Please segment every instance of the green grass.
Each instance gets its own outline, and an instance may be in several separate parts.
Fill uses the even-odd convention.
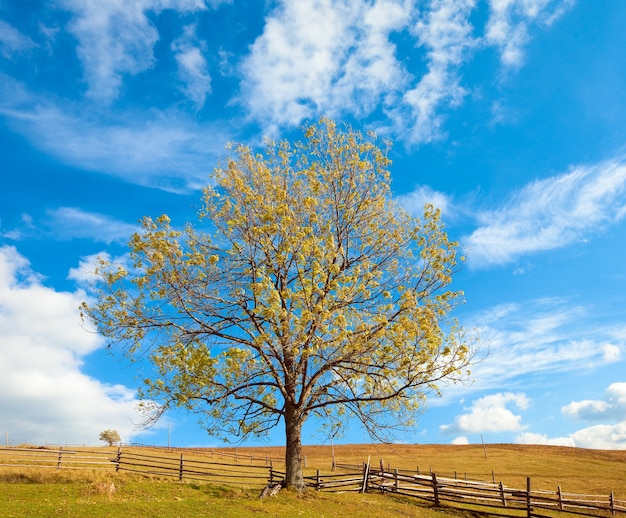
[[[50,479],[44,483],[25,480],[0,483],[0,507],[3,518],[41,517],[146,518],[202,517],[239,518],[248,516],[269,517],[335,518],[345,516],[386,518],[411,516],[427,518],[441,518],[442,512],[422,505],[417,502],[388,495],[349,493],[318,493],[310,490],[303,494],[293,491],[282,491],[274,497],[258,499],[259,490],[201,484],[192,484],[144,479],[131,476],[113,476],[99,481],[80,479],[54,481]],[[116,487],[115,493],[109,494],[101,488],[112,482]]]

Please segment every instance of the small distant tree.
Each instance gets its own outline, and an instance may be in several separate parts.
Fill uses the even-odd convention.
[[[202,415],[208,433],[240,436],[263,435],[283,420],[286,440],[286,486],[302,487],[301,429],[312,415],[326,421],[331,431],[346,424],[348,418],[359,419],[373,438],[384,438],[385,429],[412,427],[412,415],[423,407],[428,392],[438,393],[440,384],[465,379],[473,350],[449,314],[462,299],[462,294],[450,288],[458,263],[456,243],[448,240],[436,207],[426,206],[422,219],[412,217],[393,201],[386,145],[378,148],[374,135],[337,127],[331,120],[305,126],[303,141],[268,143],[260,155],[243,145],[235,145],[225,164],[215,170],[212,184],[205,189],[199,228],[171,226],[168,216],[143,219],[143,230],[130,239],[131,268],[103,261],[97,270],[100,280],[94,303],[83,303],[82,312],[111,343],[121,345],[130,359],[149,357],[157,371],[145,379],[145,399],[156,402],[157,417],[170,408],[182,407]]]
[[[106,442],[109,446],[113,446],[116,442],[117,443],[121,442],[121,438],[117,430],[108,429],[101,432],[99,436],[99,440]]]

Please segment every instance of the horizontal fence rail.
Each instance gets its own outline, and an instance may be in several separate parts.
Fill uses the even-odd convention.
[[[116,471],[123,471],[167,477],[177,478],[181,481],[186,480],[192,480],[230,484],[263,485],[267,483],[271,468],[261,465],[219,462],[187,457],[183,453],[175,457],[168,457],[132,452],[124,452],[120,450],[115,460]]]
[[[472,480],[440,476],[435,473],[408,472],[384,467],[381,459],[380,468],[372,468],[368,462],[360,465],[333,463],[333,473],[322,474],[319,470],[304,477],[307,486],[316,490],[342,492],[350,491],[390,493],[420,499],[431,504],[467,508],[481,507],[493,515],[535,518],[543,518],[542,512],[588,516],[626,516],[626,500],[618,500],[613,495],[586,495],[564,492],[559,485],[555,491],[534,490],[528,477],[526,489],[511,488],[496,480],[492,472],[492,481]],[[273,461],[266,456],[208,449],[179,449],[175,451],[135,447],[127,448],[90,450],[77,448],[49,447],[32,448],[12,447],[0,447],[0,467],[22,469],[34,468],[55,469],[84,469],[134,473],[186,481],[196,481],[253,487],[263,487],[278,484],[285,478],[284,470],[273,469]],[[337,468],[345,470],[344,474],[337,472]]]
[[[84,469],[101,470],[113,472],[126,472],[184,480],[191,480],[229,484],[244,484],[248,486],[263,486],[267,484],[271,469],[271,460],[269,468],[264,458],[256,460],[257,464],[253,464],[249,457],[243,457],[241,461],[223,462],[210,460],[210,453],[200,456],[195,452],[178,454],[174,453],[143,453],[136,448],[132,450],[89,451],[80,449],[24,448],[0,448],[0,467],[9,468],[31,468]]]
[[[97,469],[114,470],[111,458],[111,452],[101,451],[78,451],[70,449],[41,447],[39,448],[0,447],[0,466],[12,468],[46,468],[69,469]]]
[[[499,509],[498,514],[505,516],[541,517],[541,510],[588,516],[626,515],[626,500],[616,500],[613,493],[604,496],[564,493],[559,485],[556,491],[534,490],[528,477],[526,489],[510,488],[493,481],[488,482],[444,477],[440,477],[435,473],[424,475],[395,471],[371,471],[367,481],[367,490],[393,493],[421,499],[440,505],[445,504],[490,508],[490,514],[496,514],[492,509]]]

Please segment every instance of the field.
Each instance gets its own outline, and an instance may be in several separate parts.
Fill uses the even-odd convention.
[[[29,482],[1,484],[0,505],[2,517],[100,517],[104,518],[187,517],[204,517],[237,518],[249,516],[266,517],[294,517],[313,518],[346,516],[368,518],[374,515],[381,518],[405,516],[417,516],[425,518],[441,518],[441,512],[420,507],[416,503],[388,496],[351,493],[320,493],[310,492],[304,495],[283,491],[273,498],[258,499],[259,491],[231,487],[189,484],[166,481],[141,480],[134,476],[107,477],[106,482],[115,484],[116,491],[109,495],[104,483],[91,480],[87,474],[76,478],[52,481],[43,484]]]
[[[567,492],[589,494],[607,494],[612,490],[617,498],[626,500],[626,451],[610,451],[550,446],[497,444],[478,445],[378,445],[335,446],[336,463],[352,463],[365,462],[370,455],[372,465],[377,465],[382,457],[385,466],[406,470],[419,470],[427,473],[430,469],[439,475],[465,477],[475,480],[492,480],[492,472],[495,480],[511,487],[526,488],[526,477],[531,477],[534,489],[556,490],[559,485]],[[308,465],[329,469],[331,460],[330,447],[304,447]]]
[[[449,509],[436,509],[426,503],[386,494],[332,493],[309,491],[302,495],[292,491],[282,491],[275,497],[259,499],[259,488],[198,482],[184,482],[158,477],[89,469],[69,470],[0,467],[0,510],[3,517],[132,517],[176,517],[217,516],[224,518],[248,516],[269,517],[340,517],[344,516],[384,518],[406,516],[429,518],[452,516],[478,516],[478,513]],[[371,459],[372,466],[380,466],[381,458],[385,467],[429,473],[430,469],[442,476],[456,476],[460,478],[501,481],[509,487],[525,487],[527,477],[532,477],[533,488],[554,490],[560,485],[566,492],[605,495],[613,491],[617,499],[626,499],[626,452],[589,450],[555,447],[503,445],[469,446],[429,445],[352,445],[334,447],[335,462],[339,465],[355,466]],[[330,446],[304,446],[307,473],[330,473],[333,458]],[[246,458],[272,458],[279,469],[283,448],[239,448],[235,451],[243,463]],[[213,450],[212,455],[233,454],[235,450]],[[184,455],[208,456],[208,451],[190,452],[186,450]]]

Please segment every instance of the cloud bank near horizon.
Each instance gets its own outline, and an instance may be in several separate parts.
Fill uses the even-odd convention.
[[[103,346],[103,339],[98,335],[85,331],[81,326],[77,307],[86,297],[85,291],[59,292],[45,286],[41,277],[29,267],[28,261],[13,247],[3,246],[0,250],[0,345],[5,360],[0,363],[0,390],[4,396],[0,402],[0,413],[5,417],[3,423],[12,444],[81,444],[91,436],[93,444],[97,444],[99,433],[108,428],[117,429],[126,443],[141,434],[136,425],[140,421],[135,390],[120,384],[106,384],[81,372],[84,358]]]

